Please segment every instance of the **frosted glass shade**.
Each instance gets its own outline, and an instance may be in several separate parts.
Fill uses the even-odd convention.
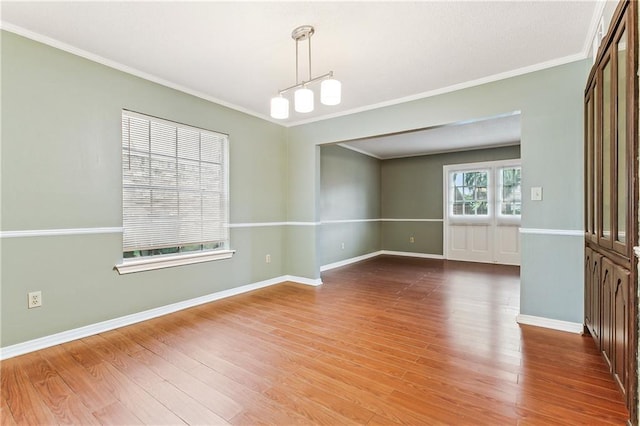
[[[338,105],[341,101],[341,85],[340,81],[333,79],[328,79],[321,82],[321,104],[332,106],[333,105]]]
[[[275,119],[285,119],[289,118],[289,101],[285,98],[281,96],[271,98],[271,117]]]
[[[294,97],[295,109],[298,112],[303,113],[307,113],[313,111],[314,107],[314,94],[312,90],[306,88],[302,88],[295,91]]]

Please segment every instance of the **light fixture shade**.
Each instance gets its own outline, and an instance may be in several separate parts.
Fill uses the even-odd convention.
[[[307,113],[313,111],[314,107],[314,94],[312,90],[303,87],[295,91],[294,97],[294,101],[295,105],[294,107],[297,112],[303,113]]]
[[[271,98],[271,117],[275,119],[285,119],[289,118],[289,100],[281,96]]]
[[[332,106],[333,105],[338,105],[341,101],[341,85],[340,81],[333,79],[328,79],[321,82],[321,104]]]

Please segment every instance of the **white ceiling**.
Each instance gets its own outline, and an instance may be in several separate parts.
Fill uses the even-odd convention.
[[[313,76],[333,70],[343,85],[343,103],[330,108],[316,102],[316,111],[306,114],[291,112],[291,118],[278,123],[293,125],[423,97],[508,76],[584,58],[588,54],[596,23],[605,3],[594,1],[561,1],[323,2],[22,2],[1,1],[2,27],[112,66],[269,120],[269,100],[279,90],[295,83],[295,42],[290,38],[291,29],[304,24],[314,25],[316,32],[312,39]],[[429,129],[346,142],[340,145],[383,159],[520,143],[520,118],[518,113],[468,123],[453,123]]]
[[[343,85],[343,103],[334,107],[316,105],[316,110],[308,114],[292,113],[290,119],[280,123],[291,125],[359,111],[421,97],[586,57],[602,4],[595,1],[547,1],[337,2],[19,2],[1,1],[2,28],[25,35],[263,118],[269,119],[269,101],[278,91],[295,83],[295,42],[289,37],[292,29],[303,24],[314,25],[316,32],[312,39],[314,76],[332,70]]]
[[[339,145],[379,159],[388,159],[473,149],[515,145],[520,144],[521,123],[519,112],[462,123],[455,123],[414,131],[362,139],[340,143]]]

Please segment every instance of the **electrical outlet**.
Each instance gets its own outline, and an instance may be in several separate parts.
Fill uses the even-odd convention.
[[[271,255],[269,254],[267,254],[265,258],[265,262],[267,263],[271,263]]]
[[[410,236],[409,241],[411,243],[415,243],[415,239],[414,236]]]
[[[341,244],[341,249],[345,250],[343,249],[345,249],[345,244],[343,241]]]
[[[39,307],[43,306],[42,305],[42,292],[40,291],[36,291],[32,292],[28,292],[28,307],[29,309]]]

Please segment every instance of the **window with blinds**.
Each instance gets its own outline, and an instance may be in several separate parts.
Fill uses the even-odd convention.
[[[229,249],[228,216],[228,135],[222,134],[124,110],[122,114],[123,213],[123,258],[132,258]]]

